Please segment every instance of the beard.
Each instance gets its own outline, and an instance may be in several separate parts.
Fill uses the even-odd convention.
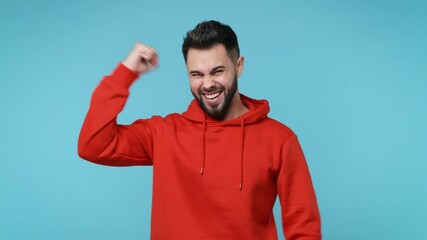
[[[233,98],[237,90],[237,76],[235,76],[232,84],[230,88],[226,89],[222,86],[212,87],[208,89],[202,89],[202,88],[198,90],[198,95],[196,95],[192,90],[192,93],[194,97],[197,101],[199,105],[204,111],[206,113],[214,118],[218,120],[223,120],[228,112],[229,109]],[[218,104],[214,105],[207,106],[204,102],[203,100],[203,96],[202,92],[205,91],[203,92],[208,92],[221,91],[223,95],[224,93],[224,98],[223,102]]]

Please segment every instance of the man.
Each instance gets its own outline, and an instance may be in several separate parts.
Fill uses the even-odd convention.
[[[277,232],[272,210],[276,197],[280,199],[284,232],[287,240],[320,239],[320,218],[315,195],[306,162],[296,136],[288,127],[268,117],[269,107],[267,100],[254,100],[239,93],[237,79],[243,72],[244,59],[240,54],[236,35],[230,27],[215,21],[201,22],[186,35],[182,48],[190,82],[191,91],[195,98],[183,114],[174,113],[164,117],[154,116],[149,119],[138,120],[130,125],[118,125],[115,118],[123,108],[127,99],[129,86],[141,75],[157,67],[159,63],[156,51],[151,47],[138,43],[111,75],[104,78],[94,92],[89,109],[80,134],[78,146],[79,156],[95,163],[115,166],[153,165],[153,190],[151,239],[219,239],[248,240],[261,239],[266,240],[277,239]]]

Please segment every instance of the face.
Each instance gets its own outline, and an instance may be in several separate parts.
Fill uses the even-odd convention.
[[[196,49],[190,48],[187,57],[187,68],[190,81],[191,92],[201,107],[206,113],[219,120],[223,120],[239,96],[237,88],[237,79],[241,74],[243,66],[243,58],[241,57],[235,62],[228,56],[225,48],[222,44],[218,44],[208,49]]]

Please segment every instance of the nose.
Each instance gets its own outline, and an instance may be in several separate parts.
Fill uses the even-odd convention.
[[[205,89],[209,89],[215,87],[216,83],[214,78],[211,76],[206,76],[204,80],[203,81],[203,88]]]

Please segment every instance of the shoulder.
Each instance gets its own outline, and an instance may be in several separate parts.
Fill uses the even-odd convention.
[[[168,129],[175,128],[176,125],[179,125],[178,121],[181,121],[178,119],[181,119],[181,115],[176,113],[171,113],[173,114],[169,114],[166,116],[154,115],[149,118],[145,118],[139,119],[135,121],[131,124],[127,126],[129,130],[133,130],[137,132],[148,132],[152,134],[152,135],[156,135]]]
[[[268,117],[266,117],[266,118],[259,122],[259,126],[262,130],[263,131],[267,132],[272,138],[279,138],[283,140],[281,141],[285,141],[290,138],[296,135],[295,133],[290,127],[283,123],[275,119]]]
[[[140,119],[134,122],[137,124],[146,124],[153,128],[156,128],[161,127],[167,125],[172,125],[177,124],[178,121],[182,121],[182,115],[178,113],[171,113],[165,116],[155,115],[154,114],[151,118],[145,119]]]

